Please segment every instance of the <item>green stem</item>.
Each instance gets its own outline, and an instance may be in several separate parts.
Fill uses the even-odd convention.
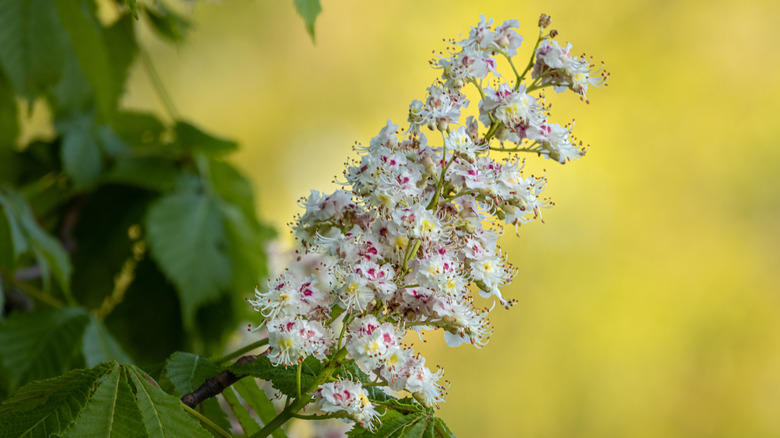
[[[250,344],[226,355],[214,361],[217,364],[222,364],[231,360],[238,357],[242,356],[246,353],[260,347],[268,344],[269,340],[265,338]]]
[[[514,73],[516,77],[515,91],[519,89],[519,85],[521,81],[522,77],[524,77],[525,73],[521,76],[518,72],[511,58],[505,54],[504,56],[505,56]]]
[[[295,414],[291,414],[291,417],[300,419],[313,420],[321,420],[337,418],[345,418],[344,414],[334,413],[336,414],[318,415],[307,415],[297,414],[293,413]]]
[[[534,64],[535,58],[535,54],[540,44],[543,39],[543,28],[540,28],[539,36],[533,49],[531,53],[531,57],[528,64],[522,74],[517,77],[521,78],[525,76]],[[519,89],[520,81],[519,79],[515,86],[515,90]]]
[[[506,149],[494,147],[490,147],[489,149],[494,151],[507,152],[526,152],[537,153],[540,151],[529,148],[522,148]]]
[[[480,82],[479,84],[475,79],[471,78],[470,81],[477,89],[483,102],[486,98]],[[491,122],[491,126],[494,122],[495,124],[495,119],[492,113],[488,113],[488,116]]]
[[[408,270],[408,263],[416,254],[421,244],[421,239],[415,239],[414,244],[409,252],[405,257],[403,262],[402,271],[405,274]]]
[[[299,362],[297,367],[296,380],[297,398],[299,399],[303,398],[301,396],[301,380],[302,362]]]
[[[448,166],[446,159],[446,139],[442,131],[443,142],[442,161],[442,168],[440,177],[437,183],[436,190],[434,195],[430,202],[426,207],[426,209],[431,210],[435,212],[437,207],[440,194],[444,183],[445,175],[446,170]]]
[[[185,404],[181,403],[182,408],[190,414],[195,417],[201,422],[209,427],[213,430],[219,435],[226,438],[232,438],[230,434],[225,431],[199,412],[191,408]]]
[[[58,308],[65,306],[65,303],[57,298],[48,294],[42,290],[23,281],[18,280],[12,275],[8,275],[0,271],[0,277],[4,279],[23,292],[32,297],[53,307]]]
[[[343,348],[335,353],[321,373],[317,377],[313,383],[307,388],[303,397],[297,399],[276,416],[272,421],[268,423],[259,431],[250,437],[252,438],[264,438],[268,436],[292,418],[312,400],[310,393],[314,392],[320,385],[326,382],[340,365],[340,362],[347,356],[347,348]]]
[[[497,132],[500,127],[503,126],[503,122],[497,121],[493,123],[492,122],[491,126],[485,136],[485,141],[488,143]]]
[[[154,88],[170,117],[175,120],[179,119],[178,114],[172,100],[168,94],[164,85],[148,54],[141,48],[139,48],[138,52],[144,66],[152,82]]]

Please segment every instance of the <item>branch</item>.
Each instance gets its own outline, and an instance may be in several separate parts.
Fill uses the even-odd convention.
[[[181,401],[187,406],[191,408],[195,408],[199,404],[207,399],[215,396],[219,394],[234,383],[247,375],[242,375],[238,376],[228,370],[224,370],[215,376],[206,380],[201,386],[194,391],[181,397]],[[246,364],[254,362],[259,355],[247,355],[238,359],[234,364]]]

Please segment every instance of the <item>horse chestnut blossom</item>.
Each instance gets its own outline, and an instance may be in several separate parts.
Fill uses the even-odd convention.
[[[524,39],[516,32],[520,22],[511,19],[495,27],[492,19],[481,18],[465,39],[451,42],[449,56],[440,55],[430,64],[442,74],[428,89],[424,98],[411,102],[406,130],[389,121],[367,145],[355,147],[360,157],[346,165],[340,189],[328,194],[315,191],[301,204],[305,211],[292,226],[297,243],[295,262],[257,291],[250,303],[264,318],[260,325],[268,330],[270,363],[279,367],[298,366],[310,355],[326,364],[318,386],[301,395],[298,369],[300,408],[313,400],[323,411],[356,421],[369,430],[375,430],[382,417],[365,386],[383,387],[390,395],[405,391],[426,408],[443,402],[448,383],[442,382],[443,371],[428,369],[425,359],[402,341],[409,332],[443,331],[446,344],[484,346],[493,332],[488,316],[496,303],[509,309],[516,301],[501,294],[518,272],[497,242],[504,224],[514,228],[538,219],[552,203],[543,194],[547,179],[524,174],[520,153],[529,153],[563,164],[582,158],[586,150],[570,135],[574,125],[553,124],[541,90],[551,86],[557,91],[568,89],[585,99],[589,85],[602,86],[607,76],[604,71],[599,78],[585,59],[571,56],[571,44],[564,48],[552,39],[558,32],[546,31],[551,19],[541,16],[538,37],[524,72],[518,72],[513,61]],[[479,97],[477,118],[462,113],[471,103],[465,93]],[[345,365],[357,366],[365,378],[341,373],[333,378],[334,371]],[[499,64],[506,62],[514,75],[502,76]]]

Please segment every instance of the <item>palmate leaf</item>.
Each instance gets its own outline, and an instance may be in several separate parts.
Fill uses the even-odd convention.
[[[151,438],[172,438],[184,436],[191,437],[210,437],[211,435],[183,410],[181,402],[175,397],[165,393],[140,369],[129,366],[130,376],[136,388],[136,398],[143,420],[146,435]]]
[[[248,404],[246,405],[242,404],[237,395],[237,390],[235,385],[241,382],[247,381],[250,378],[245,378],[221,392],[231,410],[231,411],[238,421],[245,435],[250,436],[259,431],[261,427],[249,413]]]
[[[64,438],[76,438],[129,437],[138,436],[138,431],[144,427],[134,393],[129,384],[125,368],[114,364],[113,368],[101,380],[88,403],[64,436]]]
[[[177,167],[173,160],[168,160],[158,157],[128,157],[117,162],[115,166],[103,176],[103,181],[111,183],[116,183],[161,192],[171,191],[174,189],[181,172]]]
[[[131,17],[127,16],[120,19],[110,29],[104,29],[97,18],[95,1],[90,0],[55,0],[60,19],[69,36],[80,67],[90,84],[99,108],[104,115],[109,116],[115,112],[118,101],[122,94],[128,68],[134,57],[136,47]]]
[[[238,364],[230,367],[231,372],[237,375],[247,374],[267,381],[271,381],[274,387],[286,395],[293,397],[297,396],[297,366],[291,366],[287,367],[281,366],[273,366],[267,356],[264,355],[257,358],[254,362],[246,364]],[[322,363],[318,361],[313,357],[309,356],[304,361],[302,365],[301,376],[301,387],[303,391],[315,382],[316,378],[322,370]]]
[[[191,25],[188,20],[165,5],[161,0],[152,4],[144,4],[143,10],[153,28],[160,36],[173,42],[180,42],[186,35]]]
[[[122,364],[133,364],[132,360],[117,342],[102,322],[93,315],[90,315],[90,320],[85,330],[82,343],[82,352],[87,366],[92,367],[103,362],[116,361]]]
[[[207,195],[194,193],[183,193],[164,196],[152,205],[147,215],[146,226],[150,251],[152,256],[165,274],[176,286],[180,299],[185,327],[192,328],[196,310],[205,303],[216,301],[229,284],[231,276],[231,263],[228,253],[224,226],[215,200]]]
[[[14,149],[19,132],[18,117],[15,95],[11,85],[5,73],[0,69],[0,134],[0,167],[0,183],[14,183],[18,171],[17,155]]]
[[[67,36],[59,20],[56,9],[52,7],[50,0],[0,0],[0,62],[18,93],[30,99],[43,93],[57,83],[64,66],[67,55]]]
[[[103,167],[103,156],[94,132],[94,115],[89,113],[78,114],[78,115],[57,120],[56,127],[64,136],[61,148],[61,157],[64,170],[70,177],[76,190],[81,190],[94,184],[101,175]]]
[[[192,392],[196,389],[207,379],[214,376],[221,371],[221,368],[206,358],[195,354],[182,352],[174,352],[166,362],[163,374],[172,384],[175,391],[175,395],[180,396]]]
[[[232,387],[241,397],[247,405],[253,409],[263,423],[267,424],[273,420],[277,414],[276,410],[272,402],[268,398],[265,393],[258,385],[257,380],[251,377],[245,377],[234,384]],[[251,424],[258,425],[251,417],[240,422],[242,427],[247,435],[251,435],[248,429],[255,429]],[[283,430],[278,429],[271,433],[274,438],[287,438]],[[238,417],[237,411],[242,410],[246,413],[246,409],[242,405],[239,409],[232,404],[231,406]],[[230,403],[228,397],[225,398]]]
[[[0,361],[9,375],[8,387],[10,391],[29,381],[56,376],[70,369],[75,357],[78,353],[80,340],[89,321],[88,311],[80,307],[63,307],[65,308],[39,310],[35,312],[11,315],[0,327]]]
[[[397,411],[389,410],[381,417],[381,424],[376,430],[372,431],[363,428],[356,424],[354,428],[349,432],[348,437],[353,438],[425,438],[429,436],[434,437],[435,429],[434,417],[421,412],[405,415],[400,414]]]
[[[29,250],[33,252],[43,275],[44,288],[49,290],[50,272],[67,296],[70,292],[70,280],[72,268],[67,254],[58,240],[43,230],[36,221],[31,209],[25,200],[11,189],[0,187],[0,205],[5,211],[11,231],[12,240],[16,256]]]
[[[89,370],[75,370],[55,378],[26,385],[0,406],[0,438],[11,437],[45,437],[54,436],[77,437],[210,437],[209,433],[192,417],[185,412],[180,401],[174,396],[164,393],[151,378],[138,368],[110,362],[101,364]]]
[[[65,431],[81,410],[86,404],[94,389],[94,383],[114,366],[110,364],[104,364],[88,370],[74,370],[56,378],[30,383],[22,388],[10,399],[5,401],[0,408],[0,438],[14,438],[23,436],[33,438],[47,438]]]
[[[314,42],[315,36],[314,25],[317,17],[322,10],[319,0],[294,0],[295,7],[299,15],[303,18],[307,31]]]
[[[137,0],[124,0],[124,2],[128,7],[134,19],[138,20],[139,18],[138,8],[137,4]]]
[[[376,408],[381,412],[386,409],[381,418],[381,424],[376,430],[372,431],[365,429],[358,424],[348,433],[349,438],[367,438],[371,437],[392,438],[450,438],[454,436],[442,419],[435,416],[435,410],[431,408],[425,408],[411,398],[398,399],[389,399]]]
[[[220,198],[219,207],[224,220],[231,258],[234,262],[230,289],[241,298],[245,297],[252,286],[258,284],[267,274],[267,262],[266,253],[263,249],[274,234],[273,230],[259,222],[256,216],[255,199],[251,184],[233,165],[210,158],[208,167],[211,185]],[[243,319],[250,318],[251,307],[246,305],[243,299],[233,299],[233,303],[237,308],[237,314],[243,315]]]
[[[236,150],[238,146],[236,142],[226,139],[216,137],[203,131],[197,127],[187,122],[179,121],[175,125],[174,130],[176,137],[176,145],[184,149],[200,152],[209,155],[217,155]]]
[[[0,187],[0,208],[4,215],[4,224],[6,228],[6,234],[9,240],[5,241],[4,249],[10,253],[10,258],[7,262],[11,265],[23,254],[29,250],[29,246],[19,218],[19,210],[15,203],[16,198],[13,198],[10,191],[7,192]],[[13,269],[13,266],[6,266],[6,268]]]

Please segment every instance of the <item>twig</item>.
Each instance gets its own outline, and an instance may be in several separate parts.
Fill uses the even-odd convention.
[[[208,379],[196,390],[181,397],[181,401],[190,408],[194,408],[203,401],[217,395],[237,381],[246,376],[246,375],[237,376],[229,370],[225,370],[213,377]],[[247,355],[238,359],[234,364],[246,364],[254,362],[258,356],[252,355]]]

